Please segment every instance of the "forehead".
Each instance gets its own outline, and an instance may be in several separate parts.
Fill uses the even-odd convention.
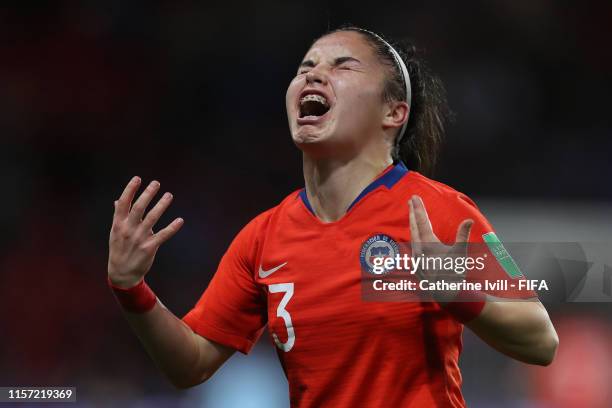
[[[374,54],[372,48],[362,34],[352,31],[345,31],[343,32],[338,32],[326,35],[318,39],[311,47],[306,54],[305,59],[315,59],[329,57],[350,56],[361,60],[362,62],[374,60]]]

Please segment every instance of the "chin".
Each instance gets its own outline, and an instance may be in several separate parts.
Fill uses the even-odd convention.
[[[332,137],[332,135],[319,133],[308,133],[307,132],[295,134],[293,138],[294,143],[301,151],[312,159],[339,158],[347,153],[351,150],[351,144],[343,143],[336,137]]]
[[[319,143],[324,142],[329,139],[329,134],[323,129],[317,128],[313,126],[300,126],[293,132],[292,136],[294,143],[298,145],[303,144],[308,144]]]
[[[318,133],[298,131],[292,138],[295,145],[305,154],[313,158],[327,156],[331,150],[330,143],[325,143],[329,140],[325,136]]]
[[[303,144],[314,144],[324,142],[325,138],[320,136],[320,135],[309,133],[301,132],[293,136],[293,140],[295,144],[299,146]]]

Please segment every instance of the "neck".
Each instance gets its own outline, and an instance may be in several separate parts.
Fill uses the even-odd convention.
[[[316,216],[323,222],[333,222],[339,220],[346,212],[351,204],[364,189],[386,168],[393,163],[389,156],[379,157],[372,157],[358,156],[348,160],[331,158],[319,159],[314,159],[306,154],[303,154],[303,166],[306,189],[308,199]]]

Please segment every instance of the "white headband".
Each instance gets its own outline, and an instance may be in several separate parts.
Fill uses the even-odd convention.
[[[407,119],[402,126],[398,135],[397,142],[401,140],[405,132],[408,122],[408,118],[410,113],[411,101],[411,84],[410,79],[407,68],[403,60],[397,51],[385,40],[377,34],[368,30],[360,29],[372,35],[385,45],[386,45],[393,56],[395,60],[396,64],[400,69],[404,81],[406,93],[406,101],[409,106],[408,116]]]

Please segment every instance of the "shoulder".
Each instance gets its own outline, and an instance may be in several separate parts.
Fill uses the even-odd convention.
[[[271,225],[280,217],[285,208],[298,200],[299,189],[290,194],[277,205],[260,213],[250,220],[238,233],[233,240],[226,253],[230,257],[234,256],[241,259],[245,266],[253,266],[257,260],[260,253],[264,245],[265,238]]]
[[[475,222],[472,231],[474,239],[487,232],[493,231],[492,226],[473,200],[465,194],[443,183],[431,179],[417,172],[411,172],[403,183],[404,195],[406,201],[414,195],[420,196],[424,203],[428,216],[437,235],[444,242],[454,242],[457,229],[461,222],[467,219],[471,219]]]
[[[268,226],[274,219],[279,217],[283,213],[291,209],[295,206],[300,204],[299,194],[301,190],[301,188],[292,192],[288,195],[279,203],[275,206],[268,209],[262,212],[257,215],[247,223],[242,232],[248,232],[251,234],[258,234],[264,233]]]
[[[448,185],[427,177],[416,171],[410,171],[407,176],[405,181],[402,186],[403,190],[401,193],[408,195],[407,200],[412,195],[419,195],[423,200],[430,201],[432,205],[444,207],[447,209],[458,206],[463,207],[465,206],[477,208],[475,202],[464,193],[459,191]]]

